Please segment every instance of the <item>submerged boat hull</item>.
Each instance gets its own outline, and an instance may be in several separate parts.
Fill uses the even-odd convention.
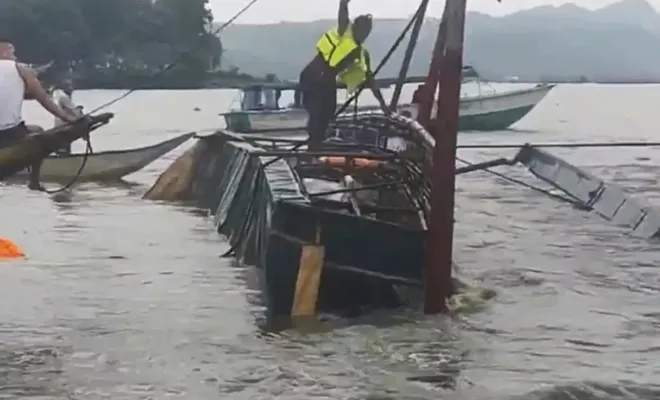
[[[540,85],[530,89],[462,98],[460,105],[459,131],[472,131],[488,131],[505,130],[528,114],[550,91],[555,85]],[[305,127],[307,115],[303,109],[284,109],[273,111],[236,111],[224,114],[225,122],[229,130],[240,133],[246,133],[263,130],[293,129]],[[417,106],[413,104],[405,104],[398,107],[398,112],[416,119],[417,113]],[[375,111],[379,109],[374,106],[359,107],[359,111]]]
[[[98,152],[88,155],[85,162],[85,154],[75,154],[63,156],[50,156],[43,160],[40,177],[42,181],[67,182],[75,177],[79,181],[117,181],[127,175],[138,171],[165,154],[171,151],[192,137],[195,133],[187,133],[154,145],[135,149],[115,151]],[[26,169],[15,174],[15,178],[27,178],[29,173]],[[84,161],[84,169],[79,170]]]
[[[418,204],[419,209],[369,209],[364,216],[350,211],[351,203],[318,198],[309,193],[313,185],[293,168],[289,160],[264,153],[266,147],[258,146],[244,137],[224,131],[201,140],[169,168],[145,195],[146,200],[192,200],[197,205],[211,211],[217,231],[227,237],[232,248],[230,252],[246,265],[255,265],[260,273],[262,289],[270,317],[305,317],[320,312],[343,313],[369,308],[394,307],[406,304],[410,290],[418,291],[421,285],[426,229],[418,228],[428,203]],[[380,213],[403,214],[412,222],[408,225],[392,222]],[[415,121],[402,119],[414,129],[422,129]],[[383,152],[388,157],[397,158],[389,152]],[[327,207],[330,202],[335,208]]]

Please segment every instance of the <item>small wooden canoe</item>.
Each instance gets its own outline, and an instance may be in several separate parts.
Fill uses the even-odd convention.
[[[79,181],[117,181],[127,175],[138,171],[162,156],[178,147],[193,136],[195,132],[189,132],[154,145],[134,149],[109,151],[94,153],[88,156],[85,166],[77,179]],[[42,181],[57,182],[68,182],[76,176],[85,157],[83,153],[61,156],[48,156],[42,164],[40,177]],[[25,170],[18,173],[16,177],[27,178],[29,173]]]
[[[103,125],[108,123],[113,116],[113,113],[105,113],[80,120],[73,124],[60,126],[44,132],[36,133],[30,135],[26,138],[16,143],[0,148],[0,180],[5,180],[10,178],[29,167],[36,160],[43,159],[60,147],[86,136],[92,131]]]

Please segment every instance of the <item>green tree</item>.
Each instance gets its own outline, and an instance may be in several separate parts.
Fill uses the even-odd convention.
[[[223,49],[220,41],[210,30],[213,20],[205,0],[0,0],[0,40],[13,41],[20,61],[39,64],[55,61],[56,68],[62,70],[73,70],[82,82],[103,87],[116,85],[159,86],[164,82],[171,86],[194,86],[203,83],[207,70],[220,64]],[[152,79],[153,75],[176,59],[177,63],[159,82]]]

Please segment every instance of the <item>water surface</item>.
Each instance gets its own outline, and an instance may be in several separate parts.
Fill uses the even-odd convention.
[[[392,316],[376,315],[317,332],[262,333],[258,327],[263,310],[250,271],[219,257],[228,247],[199,213],[181,207],[142,201],[139,197],[172,160],[184,150],[185,146],[130,177],[131,187],[81,186],[70,195],[48,196],[33,193],[21,186],[3,186],[0,213],[3,222],[0,234],[18,242],[30,257],[26,261],[2,262],[0,274],[0,398],[69,399],[274,399],[412,399],[416,398],[493,399],[529,398],[534,399],[654,399],[660,394],[653,386],[660,371],[660,314],[658,310],[660,245],[627,237],[625,231],[537,193],[482,172],[460,177],[455,256],[464,278],[498,290],[500,295],[487,310],[450,321],[441,317],[425,318],[405,312]],[[507,132],[462,134],[461,143],[510,143],[567,141],[658,140],[660,86],[598,86],[584,85],[558,87],[530,114]],[[185,131],[210,129],[223,125],[219,113],[226,111],[237,97],[234,91],[139,91],[109,108],[118,116],[92,136],[96,150],[127,148],[155,143]],[[563,149],[554,152],[658,203],[658,149],[611,149]],[[89,110],[121,93],[113,91],[76,92],[75,99]],[[473,162],[513,154],[514,150],[463,151],[460,156]],[[24,108],[27,122],[48,125],[52,120],[32,103]],[[498,171],[537,184],[522,168],[498,168]],[[444,373],[441,383],[418,383],[408,377]]]

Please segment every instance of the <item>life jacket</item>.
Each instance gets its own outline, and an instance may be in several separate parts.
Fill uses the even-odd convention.
[[[340,81],[346,85],[348,94],[352,93],[366,80],[368,67],[367,66],[365,51],[354,39],[352,33],[352,27],[350,24],[344,34],[340,35],[336,28],[332,28],[321,36],[316,45],[316,48],[326,62],[331,68],[335,68],[353,51],[359,47],[360,54],[352,65],[338,72],[338,77]]]

